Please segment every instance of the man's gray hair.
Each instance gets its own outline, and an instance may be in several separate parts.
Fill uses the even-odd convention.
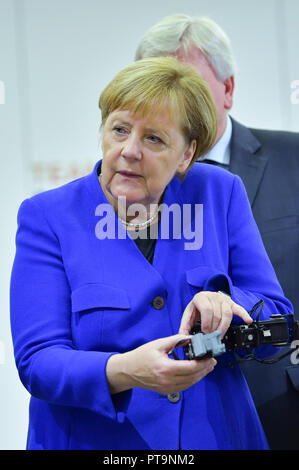
[[[205,17],[193,17],[182,14],[167,16],[147,31],[142,37],[136,50],[135,59],[137,60],[149,57],[173,55],[182,46],[186,53],[191,46],[195,45],[203,52],[206,58],[214,70],[219,80],[223,81],[236,74],[236,65],[229,38],[219,25],[210,19]]]

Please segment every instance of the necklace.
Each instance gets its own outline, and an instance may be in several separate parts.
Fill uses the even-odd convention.
[[[140,229],[138,228],[143,228],[151,224],[151,222],[153,222],[157,216],[159,212],[159,206],[158,208],[154,214],[149,219],[144,222],[140,223],[136,223],[128,222],[119,217],[120,221],[127,227],[130,227],[135,229],[136,230]],[[102,173],[100,173],[99,178],[100,179],[102,175]]]
[[[140,229],[138,228],[143,228],[147,226],[157,217],[159,211],[159,207],[155,213],[154,213],[152,217],[144,222],[135,224],[137,223],[128,222],[124,220],[119,217],[120,220],[125,226],[134,228],[136,230]]]

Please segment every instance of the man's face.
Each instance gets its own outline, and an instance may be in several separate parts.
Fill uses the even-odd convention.
[[[206,80],[210,87],[216,106],[218,113],[218,131],[216,139],[217,142],[222,135],[226,126],[226,118],[227,112],[233,105],[234,78],[231,77],[223,82],[218,79],[213,69],[202,52],[195,46],[191,46],[186,53],[182,47],[178,49],[175,54],[177,58],[180,62],[184,62],[191,63],[196,69],[202,77]]]

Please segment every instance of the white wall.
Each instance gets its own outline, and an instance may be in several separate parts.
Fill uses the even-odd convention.
[[[0,182],[0,208],[1,218],[0,241],[0,257],[1,261],[0,276],[0,408],[0,449],[24,448],[25,429],[27,418],[27,394],[21,386],[15,371],[9,325],[9,299],[8,295],[10,271],[14,252],[14,235],[16,228],[16,213],[19,202],[25,195],[23,183],[24,165],[22,148],[21,119],[20,106],[18,65],[16,59],[16,45],[15,24],[13,12],[13,2],[0,0],[0,79],[5,85],[5,97],[4,104],[0,104],[0,157],[1,161]]]
[[[17,208],[23,198],[49,187],[56,186],[87,172],[100,157],[98,126],[100,116],[97,104],[100,92],[119,69],[133,61],[136,45],[144,31],[168,14],[179,13],[210,16],[224,28],[231,38],[238,64],[235,100],[232,115],[245,124],[258,127],[299,131],[299,104],[291,103],[291,83],[299,79],[298,43],[299,2],[292,0],[226,0],[162,0],[141,1],[133,0],[108,2],[104,0],[0,0],[0,147],[1,169],[0,178],[1,240],[0,301],[1,308],[0,323],[0,449],[22,449],[25,445],[28,410],[28,395],[20,383],[15,369],[9,327],[9,281],[14,252]],[[1,93],[5,87],[5,103]]]

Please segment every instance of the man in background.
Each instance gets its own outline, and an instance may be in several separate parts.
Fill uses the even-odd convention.
[[[209,163],[218,165],[241,177],[246,188],[254,216],[260,231],[264,244],[285,294],[293,303],[296,319],[299,319],[299,133],[254,129],[248,128],[233,119],[229,114],[233,104],[236,66],[229,38],[217,24],[208,18],[200,18],[179,14],[167,17],[147,31],[140,40],[136,53],[136,60],[156,56],[174,55],[182,62],[191,63],[209,84],[218,110],[218,132],[214,147],[202,160]],[[266,433],[271,449],[299,449],[299,365],[293,365],[289,356],[273,365],[260,364],[254,361],[247,361],[242,367]]]

